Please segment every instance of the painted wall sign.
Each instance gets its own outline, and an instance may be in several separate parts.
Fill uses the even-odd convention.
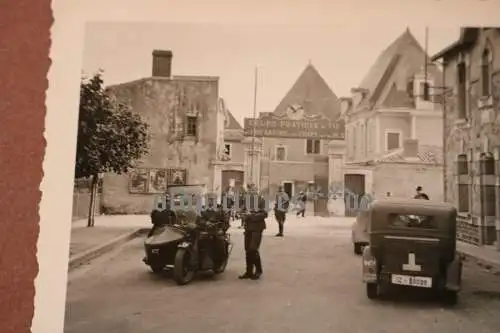
[[[340,120],[334,121],[321,116],[305,116],[301,119],[297,120],[292,120],[285,116],[278,116],[271,114],[256,119],[248,118],[244,118],[244,136],[252,136],[255,125],[255,135],[258,137],[268,137],[299,138],[322,139],[328,140],[344,139],[345,135],[345,126],[344,121]]]

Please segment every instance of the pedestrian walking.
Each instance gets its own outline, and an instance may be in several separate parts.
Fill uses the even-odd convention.
[[[301,214],[302,217],[305,217],[306,205],[307,197],[304,191],[300,191],[297,204],[298,204],[300,208],[296,215],[298,218]]]
[[[289,198],[288,194],[284,191],[282,186],[279,186],[275,201],[274,208],[274,212],[276,220],[278,224],[278,233],[274,236],[279,237],[283,237],[284,229],[284,224],[286,220],[286,214],[288,210],[289,206]]]
[[[248,279],[257,280],[262,276],[263,272],[262,263],[259,250],[262,240],[262,234],[266,227],[266,219],[268,215],[264,198],[258,194],[254,186],[249,186],[243,211],[244,240],[244,244],[246,264],[246,268],[245,273],[239,276],[239,279]]]

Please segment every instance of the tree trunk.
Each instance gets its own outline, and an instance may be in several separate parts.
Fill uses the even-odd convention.
[[[88,222],[87,227],[93,227],[95,222],[94,218],[95,212],[95,202],[97,189],[98,181],[98,176],[97,174],[92,176],[92,179],[90,193],[91,194],[90,199],[89,209],[88,218]]]

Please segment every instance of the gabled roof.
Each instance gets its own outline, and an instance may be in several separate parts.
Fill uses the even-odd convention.
[[[222,97],[220,97],[219,100],[219,106],[224,112],[225,117],[224,128],[226,130],[243,130],[243,128],[240,124],[235,118],[231,112],[227,107],[226,103]]]
[[[328,118],[335,120],[340,116],[340,102],[338,98],[312,64],[308,64],[294,84],[273,112],[274,114],[279,115],[285,114],[289,106],[295,104],[299,104],[304,107],[305,115],[323,115]]]
[[[435,61],[441,58],[446,58],[453,55],[457,52],[463,49],[466,49],[474,44],[479,36],[481,28],[461,28],[460,35],[459,39],[439,52],[435,55],[431,57],[431,61]]]
[[[225,129],[230,130],[243,130],[242,126],[240,124],[235,118],[232,113],[228,110],[227,111],[227,118],[225,124]]]
[[[406,75],[405,80],[409,80],[409,78],[422,70],[425,60],[425,51],[412,34],[408,28],[403,33],[381,53],[364,78],[358,88],[366,92],[365,96],[358,105],[370,107],[379,106],[392,107],[407,106],[411,106],[410,101],[413,100],[408,92],[406,82],[403,86],[401,75]],[[428,66],[429,73],[433,75],[436,81],[440,80],[439,70],[434,66]]]

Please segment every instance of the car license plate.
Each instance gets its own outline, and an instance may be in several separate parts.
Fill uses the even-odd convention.
[[[432,278],[428,277],[413,276],[403,275],[398,275],[392,274],[391,279],[392,284],[393,284],[418,287],[427,288],[431,288],[432,286]]]

